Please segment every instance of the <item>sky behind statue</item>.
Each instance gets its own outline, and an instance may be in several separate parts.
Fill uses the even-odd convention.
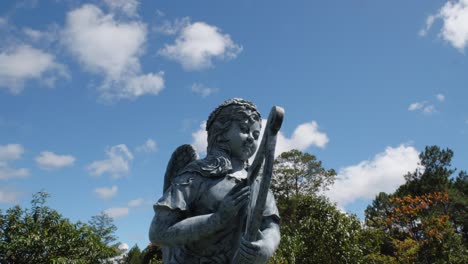
[[[151,205],[161,196],[165,167],[174,148],[185,143],[193,143],[201,153],[206,148],[204,125],[206,114],[227,98],[241,97],[255,102],[264,117],[273,105],[285,107],[286,117],[278,141],[278,152],[294,148],[314,154],[329,168],[337,169],[340,178],[327,195],[341,207],[362,217],[364,209],[378,191],[392,192],[403,180],[403,174],[416,168],[418,152],[426,146],[435,144],[455,150],[454,167],[465,169],[468,158],[468,62],[465,54],[468,44],[468,0],[412,2],[404,1],[378,2],[370,1],[249,1],[149,1],[97,0],[93,1],[64,0],[60,1],[1,1],[0,9],[0,208],[5,209],[17,203],[24,205],[30,201],[31,194],[43,189],[51,193],[50,205],[73,220],[86,220],[104,210],[115,218],[121,242],[143,246],[148,243],[147,228],[153,213]]]

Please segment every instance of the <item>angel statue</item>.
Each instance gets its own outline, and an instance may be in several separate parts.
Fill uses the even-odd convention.
[[[280,239],[279,223],[280,219],[275,200],[269,188],[277,132],[282,124],[283,110],[279,107],[274,107],[271,112],[260,145],[261,117],[254,103],[235,97],[224,102],[211,113],[206,124],[208,139],[207,156],[198,160],[198,155],[191,145],[183,145],[176,149],[169,162],[165,174],[163,196],[153,205],[155,214],[150,227],[149,234],[151,242],[163,247],[163,262],[167,264],[231,263],[235,264],[246,263],[265,263],[274,253],[278,246]],[[249,159],[257,152],[255,159],[249,167]],[[258,177],[261,167],[263,171],[262,177]]]

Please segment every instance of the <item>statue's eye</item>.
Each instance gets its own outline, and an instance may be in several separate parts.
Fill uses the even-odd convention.
[[[249,129],[250,130],[246,125],[241,125],[240,128],[241,132],[245,133],[249,133]]]
[[[255,140],[258,140],[260,133],[259,131],[254,131],[253,136]]]

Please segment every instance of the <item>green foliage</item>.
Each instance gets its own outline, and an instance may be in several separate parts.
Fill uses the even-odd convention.
[[[283,153],[276,158],[274,165],[274,177],[272,180],[271,188],[277,199],[287,199],[299,194],[308,195],[316,193],[320,190],[326,189],[329,185],[333,184],[336,174],[336,173],[333,169],[327,170],[322,167],[321,161],[318,161],[315,156],[308,153],[304,153],[298,150],[293,150]]]
[[[280,246],[270,263],[360,263],[362,260],[362,249],[359,241],[361,229],[361,225],[358,219],[354,216],[349,216],[341,212],[325,198],[316,196],[299,194],[289,199],[289,205],[283,204],[280,205],[280,212],[285,210],[287,205],[289,214],[283,214],[281,229],[282,235]]]
[[[92,216],[91,220],[87,223],[91,226],[93,233],[94,233],[101,238],[101,241],[105,244],[109,245],[118,246],[118,243],[115,243],[117,239],[117,238],[114,233],[116,232],[117,228],[113,223],[113,219],[103,212],[100,212],[102,213],[96,216]]]
[[[139,245],[134,245],[128,252],[124,258],[123,259],[125,264],[141,264],[143,260],[143,256],[138,246]]]
[[[46,201],[49,196],[46,192],[39,192],[33,196],[30,209],[23,209],[19,206],[12,207],[4,213],[0,212],[0,263],[102,263],[120,253],[116,247],[108,245],[102,242],[101,237],[97,235],[91,226],[80,222],[74,223],[65,218],[55,210],[46,206]]]
[[[281,240],[280,245],[274,256],[268,262],[270,263],[359,263],[362,259],[362,251],[359,241],[361,229],[360,221],[354,216],[349,216],[341,212],[325,198],[318,195],[319,191],[327,188],[334,180],[337,173],[333,170],[327,170],[322,167],[322,163],[313,155],[295,150],[281,154],[275,161],[274,168],[274,175],[271,188],[277,199],[277,204],[281,218]]]
[[[149,244],[142,252],[138,246],[139,245],[134,245],[124,256],[118,263],[125,264],[163,264],[162,259],[162,252],[159,246],[153,244]]]

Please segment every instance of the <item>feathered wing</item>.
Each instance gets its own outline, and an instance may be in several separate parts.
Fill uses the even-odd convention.
[[[184,168],[190,163],[198,159],[198,155],[196,151],[192,145],[188,144],[185,144],[178,147],[173,153],[169,161],[167,166],[166,171],[164,178],[164,187],[163,191],[165,192],[170,185],[171,185],[172,181],[181,171]]]
[[[186,167],[190,163],[198,159],[198,155],[196,151],[192,145],[188,144],[185,144],[178,147],[172,154],[167,166],[166,171],[164,178],[164,186],[163,193],[170,187],[173,180],[176,176],[180,174],[181,170]],[[163,263],[169,263],[173,257],[175,248],[173,248],[166,246],[162,246],[163,258]]]

